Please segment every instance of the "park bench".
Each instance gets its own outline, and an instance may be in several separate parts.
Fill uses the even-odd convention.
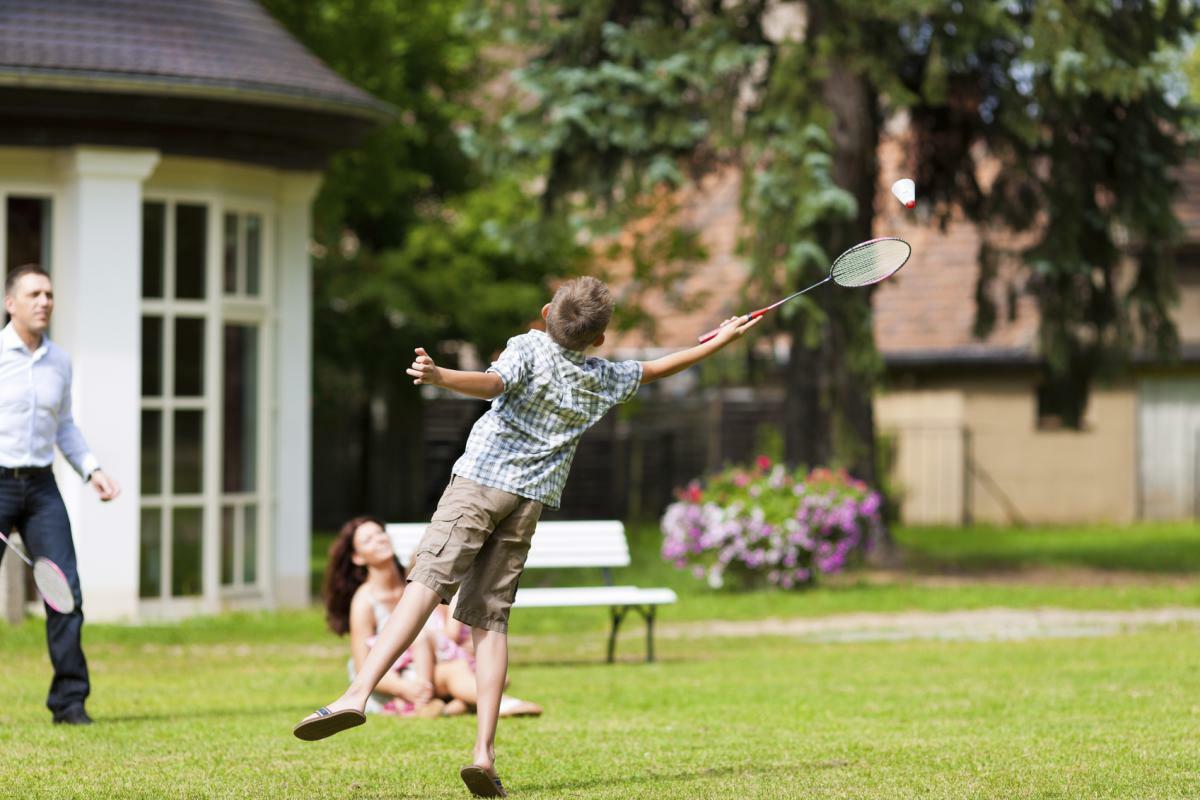
[[[526,569],[601,567],[605,585],[584,587],[519,588],[514,601],[514,608],[609,606],[612,624],[608,642],[607,661],[614,662],[617,633],[622,621],[631,610],[639,613],[646,621],[647,661],[654,661],[653,626],[657,606],[674,603],[677,597],[674,591],[666,588],[644,588],[612,585],[611,568],[628,566],[631,560],[623,524],[618,521],[543,521],[538,524],[526,563]],[[397,555],[406,568],[428,523],[391,523],[385,526]]]

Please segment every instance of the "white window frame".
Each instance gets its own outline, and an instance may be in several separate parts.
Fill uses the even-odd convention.
[[[234,584],[219,586],[223,597],[232,598],[241,596],[265,594],[270,583],[263,575],[269,572],[271,517],[273,502],[269,489],[272,476],[269,466],[271,451],[271,426],[272,368],[274,317],[270,300],[274,296],[273,271],[267,267],[274,263],[272,209],[266,204],[235,200],[222,206],[219,218],[221,222],[220,297],[222,309],[219,334],[222,349],[218,371],[224,372],[224,328],[226,324],[253,326],[258,330],[256,421],[256,459],[255,492],[225,493],[218,470],[218,488],[221,499],[218,511],[218,542],[220,538],[220,525],[224,507],[234,507]],[[260,218],[259,292],[253,297],[245,293],[245,230],[241,223],[251,213]],[[229,212],[239,216],[237,254],[238,266],[237,294],[224,294],[224,218]],[[254,584],[244,584],[244,510],[247,505],[256,505],[256,567]],[[216,564],[218,584],[220,579],[220,559]]]
[[[215,192],[147,191],[141,202],[165,204],[163,298],[140,298],[140,313],[163,318],[162,396],[141,398],[141,409],[161,411],[161,486],[166,490],[174,463],[174,411],[191,409],[204,411],[202,442],[202,491],[198,494],[163,494],[140,498],[140,509],[157,509],[161,516],[160,591],[157,597],[139,597],[139,606],[150,616],[172,616],[217,611],[229,604],[265,602],[271,595],[273,571],[270,555],[273,542],[273,468],[269,416],[274,390],[272,369],[274,349],[274,248],[275,208],[271,203]],[[227,323],[256,325],[259,331],[256,492],[225,495],[222,482],[224,327]],[[224,217],[227,210],[236,213],[253,213],[261,216],[260,292],[255,298],[224,294]],[[205,205],[207,214],[205,278],[206,291],[204,300],[175,300],[175,207],[181,204]],[[173,531],[171,518],[176,507],[202,509],[201,595],[171,596]],[[244,506],[257,503],[256,575],[253,584],[241,584],[243,554],[235,549],[235,586],[221,586],[222,509],[226,505]],[[195,398],[174,398],[174,320],[180,316],[205,319],[203,395]],[[235,515],[238,532],[234,548],[242,544],[240,515]]]

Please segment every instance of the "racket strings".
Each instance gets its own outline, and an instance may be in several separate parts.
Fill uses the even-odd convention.
[[[40,558],[35,561],[33,568],[34,582],[39,592],[50,607],[54,610],[61,613],[70,613],[75,607],[74,597],[65,574],[52,562],[44,558]]]
[[[908,259],[912,249],[907,243],[898,239],[878,239],[863,244],[845,252],[835,262],[831,270],[831,276],[837,284],[847,287],[857,287],[869,285],[881,281],[898,271]]]

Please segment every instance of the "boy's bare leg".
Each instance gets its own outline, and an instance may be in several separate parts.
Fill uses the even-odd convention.
[[[494,776],[496,772],[494,766],[495,756],[494,745],[501,697],[504,687],[508,663],[507,634],[473,627],[472,632],[476,661],[477,719],[477,737],[474,748],[473,763]]]
[[[352,708],[362,712],[370,694],[404,649],[410,646],[419,634],[432,611],[441,602],[438,594],[421,583],[413,582],[408,584],[399,602],[368,653],[361,668],[345,693],[337,700],[325,706],[331,713]]]

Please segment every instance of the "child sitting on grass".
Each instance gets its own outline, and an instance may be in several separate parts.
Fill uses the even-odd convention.
[[[350,635],[351,655],[348,666],[351,681],[355,678],[378,634],[403,593],[405,572],[395,554],[382,520],[362,515],[345,523],[331,546],[322,593],[325,602],[327,623],[333,633]],[[403,652],[377,686],[364,708],[365,712],[404,717],[426,717],[451,716],[475,710],[476,692],[473,655],[469,650],[469,631],[438,607],[415,642]],[[543,712],[539,705],[504,694],[501,701],[500,716],[537,716]]]

